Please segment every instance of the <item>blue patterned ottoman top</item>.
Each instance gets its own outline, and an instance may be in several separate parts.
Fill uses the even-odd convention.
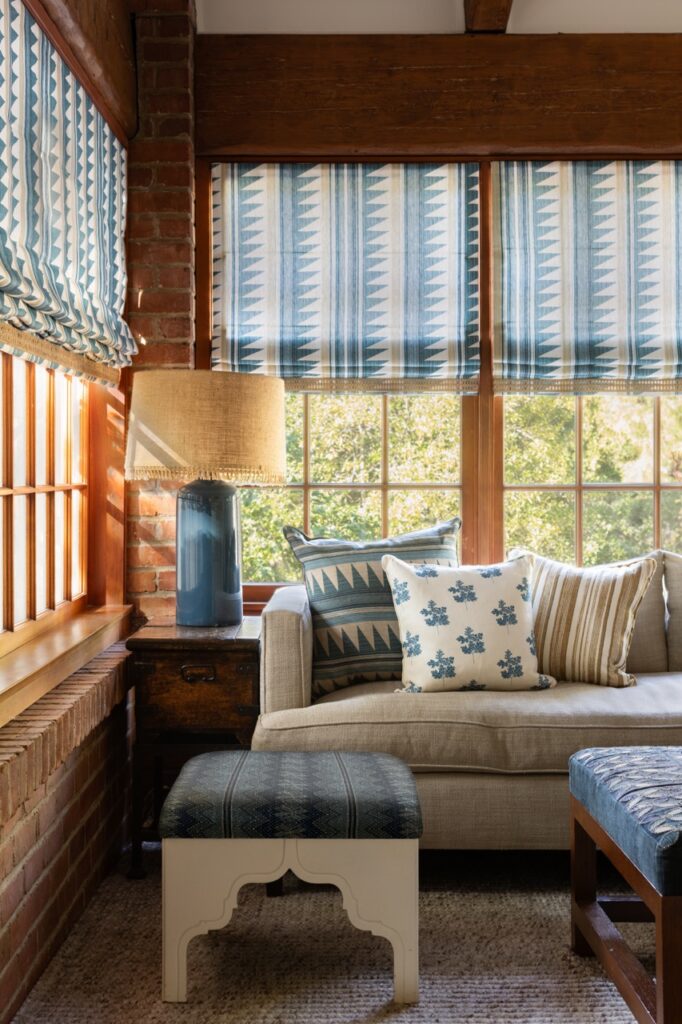
[[[590,748],[573,755],[569,762],[569,782],[571,792],[662,895],[682,895],[682,747],[636,746],[638,747]]]
[[[200,755],[186,763],[166,799],[160,819],[160,834],[165,838],[307,838],[413,839],[422,835],[421,810],[411,769],[400,760],[390,755],[371,753],[223,751]]]

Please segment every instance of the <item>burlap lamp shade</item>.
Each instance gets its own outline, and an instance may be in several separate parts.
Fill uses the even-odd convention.
[[[241,576],[241,540],[238,493],[232,483],[283,484],[285,477],[284,385],[281,380],[265,376],[197,370],[149,370],[134,375],[126,456],[126,478],[141,480],[169,479],[192,480],[177,493],[176,557],[177,564],[176,619],[184,626],[224,626],[239,623],[243,615]]]
[[[284,483],[285,473],[284,385],[279,378],[204,370],[151,370],[136,372],[133,381],[126,458],[126,478],[131,479],[221,479],[236,483]]]

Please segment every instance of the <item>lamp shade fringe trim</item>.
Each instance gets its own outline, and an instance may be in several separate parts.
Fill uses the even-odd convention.
[[[257,484],[282,485],[286,482],[284,476],[260,470],[256,468],[248,470],[243,467],[184,467],[171,468],[155,466],[137,466],[127,473],[127,478],[133,480],[151,480],[155,479],[174,480],[222,480],[233,483],[237,481],[241,484]]]

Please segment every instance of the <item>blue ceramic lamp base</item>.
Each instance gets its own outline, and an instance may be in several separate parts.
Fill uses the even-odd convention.
[[[180,489],[177,498],[177,602],[176,620],[179,625],[192,626],[226,626],[241,623],[243,616],[243,607],[240,564],[241,558],[241,542],[238,492],[236,488],[220,480],[196,480]]]

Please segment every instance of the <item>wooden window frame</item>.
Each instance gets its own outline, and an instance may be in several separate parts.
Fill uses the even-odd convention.
[[[460,484],[462,529],[462,560],[469,564],[490,564],[505,558],[504,514],[505,494],[508,490],[552,490],[576,493],[576,554],[582,563],[582,496],[589,491],[625,490],[653,490],[655,546],[659,546],[661,495],[666,490],[680,490],[679,486],[660,483],[660,398],[655,399],[654,484],[633,485],[585,483],[582,478],[581,450],[575,454],[578,462],[575,484],[541,487],[506,485],[504,478],[504,396],[493,392],[494,319],[493,214],[492,161],[473,157],[458,157],[457,162],[473,160],[479,164],[479,307],[480,329],[480,387],[477,396],[463,396],[461,400],[461,473]],[[196,266],[197,324],[196,367],[207,369],[211,367],[211,255],[212,251],[211,196],[211,163],[216,161],[253,159],[285,162],[304,158],[280,155],[273,153],[198,158],[196,165],[196,235],[197,243]],[[438,161],[437,153],[423,159],[406,153],[388,156],[383,153],[363,154],[360,158],[354,154],[333,157],[305,155],[306,161],[371,160],[417,162],[421,160]],[[245,587],[246,606],[250,612],[260,611],[278,584],[252,584]],[[546,158],[576,160],[594,158],[593,154],[573,154],[564,156],[552,154]],[[637,156],[618,155],[618,159],[633,159]],[[452,163],[454,157],[450,155],[441,159]],[[582,400],[577,397],[578,407],[582,410]],[[536,154],[533,159],[541,159],[543,154]]]

